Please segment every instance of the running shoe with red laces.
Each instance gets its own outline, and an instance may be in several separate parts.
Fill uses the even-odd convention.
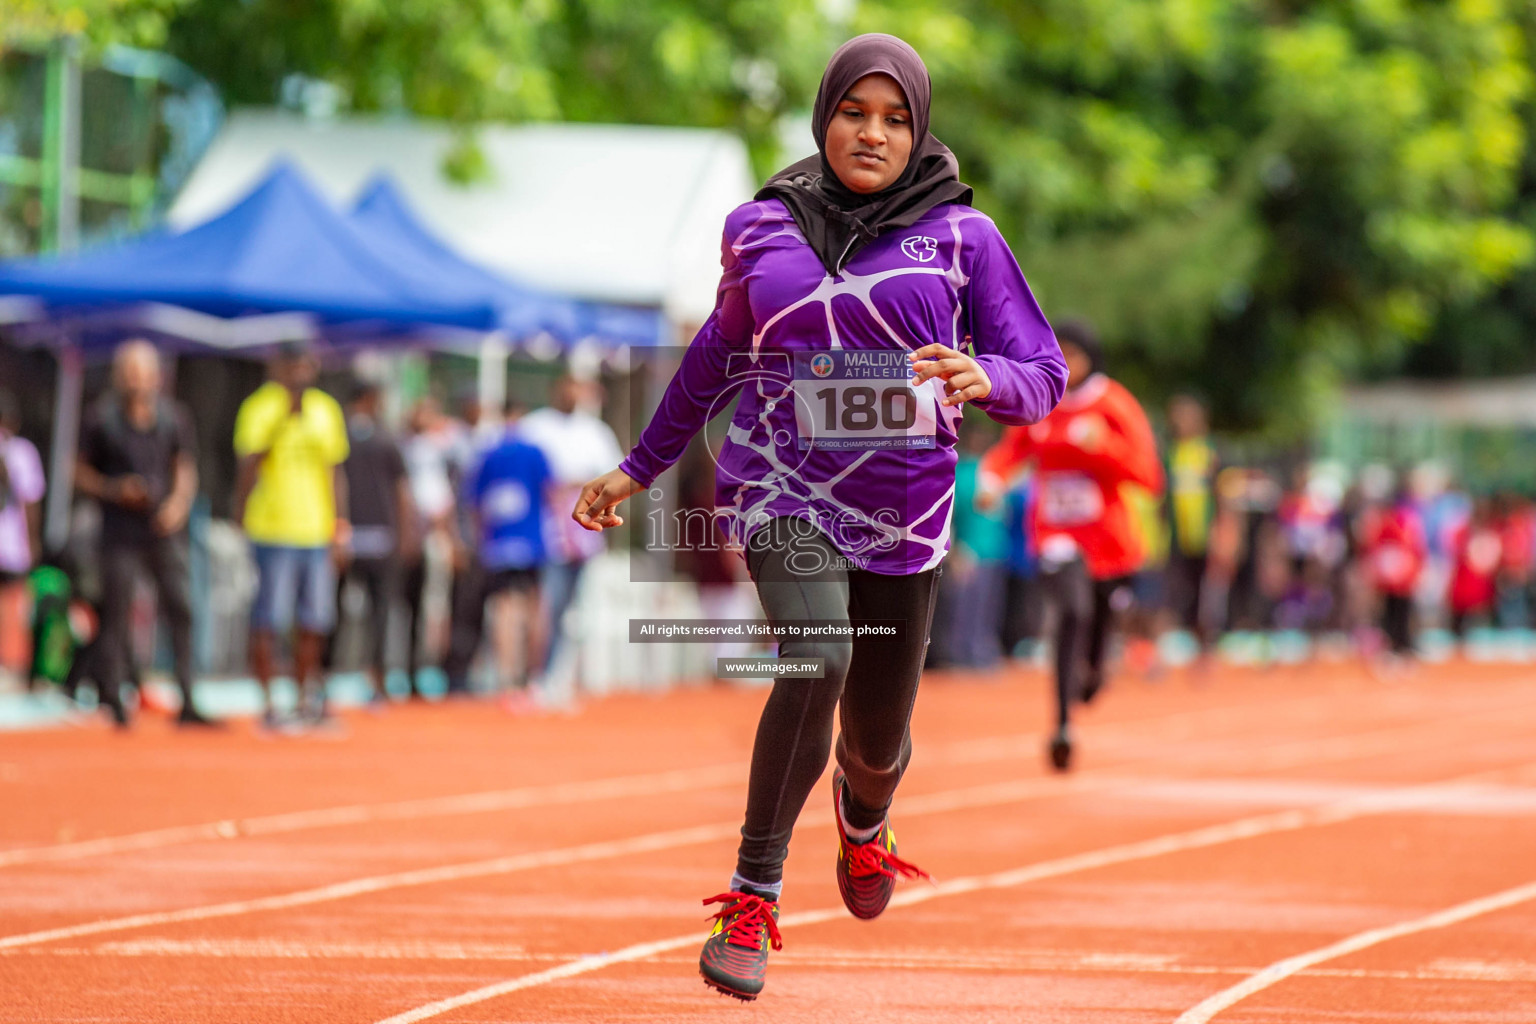
[[[724,994],[745,1001],[754,1000],[763,989],[769,952],[783,948],[777,924],[780,908],[775,900],[750,891],[732,891],[703,900],[704,905],[719,903],[724,906],[712,916],[715,923],[700,955],[700,971],[706,984]]]
[[[883,821],[877,834],[867,842],[859,843],[849,840],[844,827],[841,812],[842,793],[845,787],[845,775],[838,767],[833,774],[834,813],[839,835],[837,867],[837,882],[844,904],[854,916],[863,919],[873,919],[882,913],[892,897],[898,877],[914,878],[930,878],[928,873],[896,856],[897,845],[888,818]]]

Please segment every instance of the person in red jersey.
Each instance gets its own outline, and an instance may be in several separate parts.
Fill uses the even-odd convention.
[[[1055,330],[1070,372],[1066,395],[1052,413],[1039,423],[1011,428],[982,459],[983,486],[990,495],[1001,495],[1012,476],[1031,460],[1035,464],[1038,496],[1030,525],[1046,586],[1060,613],[1056,649],[1057,729],[1050,742],[1050,757],[1056,770],[1067,770],[1071,762],[1070,712],[1074,700],[1091,701],[1103,684],[1108,633],[1114,613],[1129,601],[1128,580],[1146,558],[1144,538],[1121,492],[1122,484],[1140,485],[1157,497],[1163,490],[1164,477],[1151,428],[1139,403],[1124,387],[1101,372],[1101,348],[1095,333],[1085,323],[1065,322]]]
[[[1426,559],[1427,546],[1421,519],[1405,483],[1400,485],[1391,504],[1370,516],[1364,526],[1364,541],[1370,575],[1375,588],[1382,597],[1382,629],[1388,642],[1390,659],[1410,658],[1413,653],[1411,622],[1413,599]]]

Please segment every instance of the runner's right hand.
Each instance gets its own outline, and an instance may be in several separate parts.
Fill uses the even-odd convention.
[[[572,518],[586,529],[596,532],[621,525],[624,519],[614,512],[619,502],[644,489],[634,479],[619,469],[615,469],[585,484],[572,512]]]

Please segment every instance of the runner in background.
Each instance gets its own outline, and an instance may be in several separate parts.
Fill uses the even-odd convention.
[[[778,645],[781,659],[822,661],[820,678],[777,677],[757,727],[742,836],[730,889],[704,902],[721,906],[698,961],[705,983],[735,998],[754,999],[763,988],[769,951],[781,945],[777,926],[784,865],[795,821],[825,769],[837,717],[841,723],[831,787],[839,841],[834,873],[845,905],[857,918],[874,918],[888,906],[898,878],[924,874],[898,857],[888,814],[913,748],[909,727],[929,635],[937,570],[947,551],[962,403],[971,402],[1003,424],[1034,423],[1058,402],[1067,377],[1060,352],[1007,244],[990,218],[972,209],[953,154],[927,132],[931,81],[916,51],[894,36],[873,34],[853,38],[833,55],[818,91],[812,122],[819,153],[784,170],[726,219],[717,307],[689,347],[653,418],[621,466],[588,483],[572,515],[597,531],[623,522],[614,510],[680,459],[690,439],[716,414],[735,408],[717,462],[715,505],[741,546],[770,624],[807,621],[840,630],[874,619],[901,623],[898,635],[785,639]]]
[[[1087,324],[1070,321],[1057,325],[1056,334],[1070,372],[1067,394],[1052,413],[1038,424],[1011,428],[982,461],[983,484],[996,501],[1026,462],[1035,462],[1039,494],[1032,523],[1046,588],[1059,613],[1056,652],[1057,725],[1049,744],[1050,759],[1057,771],[1069,769],[1074,751],[1069,719],[1074,701],[1090,702],[1102,686],[1110,629],[1115,613],[1129,606],[1129,578],[1142,567],[1146,555],[1144,539],[1121,490],[1123,484],[1138,484],[1157,496],[1162,493],[1163,477],[1151,428],[1142,409],[1126,389],[1100,371],[1102,356],[1098,338]]]

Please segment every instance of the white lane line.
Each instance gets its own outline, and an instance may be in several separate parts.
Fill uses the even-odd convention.
[[[642,852],[657,852],[735,837],[740,824],[731,822],[661,832],[467,863],[367,877],[278,895],[161,912],[152,912],[0,937],[0,951],[76,937],[305,906],[413,886],[441,883],[600,860]],[[1011,803],[1081,791],[1147,784],[1147,778],[1103,776],[1049,776],[918,795],[902,800],[900,814],[902,818]],[[1454,802],[1466,784],[1510,770],[1500,769],[1427,786],[1383,790],[1328,805],[1335,808],[1362,806],[1376,808],[1371,814],[1410,808],[1431,809],[1438,803]],[[808,827],[831,824],[831,815],[825,812],[807,812],[799,823]]]
[[[1205,1024],[1225,1009],[1302,971],[1321,963],[1357,952],[1378,944],[1409,935],[1445,927],[1536,899],[1536,881],[1495,894],[1470,901],[1406,922],[1365,931],[1330,945],[1276,962],[1238,984],[1210,997],[1180,1016],[1175,1024]]]
[[[551,787],[531,787],[421,799],[383,804],[361,804],[180,826],[83,841],[0,850],[0,867],[61,861],[154,849],[185,843],[287,833],[316,828],[384,821],[397,821],[674,792],[705,787],[738,784],[746,765],[734,764],[562,784]],[[937,764],[962,764],[1038,755],[1044,733],[1026,733],[950,743],[935,747],[928,757]],[[1148,727],[1184,727],[1186,737],[1189,729],[1204,720],[1250,715],[1253,709],[1245,705],[1202,709],[1107,723],[1095,731],[1101,741],[1127,731],[1146,742]],[[1327,701],[1336,704],[1333,696],[1286,699],[1266,708],[1270,712]],[[1197,758],[1211,761],[1226,756],[1226,751],[1202,751]],[[1416,725],[1381,731],[1392,734],[1423,727]],[[1150,758],[1132,758],[1122,763],[1137,763]],[[1302,754],[1315,762],[1316,751]],[[1474,712],[1471,717],[1487,716],[1489,712]],[[1498,709],[1498,715],[1514,709]]]
[[[806,970],[921,970],[984,973],[1056,973],[1218,975],[1246,977],[1261,970],[1255,966],[1182,964],[1177,956],[1128,952],[1031,950],[943,949],[882,950],[878,963],[838,947],[799,947],[773,957],[778,968]],[[355,943],[309,943],[272,939],[203,939],[181,940],[152,938],[75,946],[37,947],[0,954],[4,956],[317,960],[344,959],[376,961],[557,963],[572,959],[569,953],[533,952],[518,944],[411,942]],[[1536,965],[1522,961],[1493,962],[1440,959],[1421,967],[1403,970],[1319,967],[1304,969],[1297,976],[1389,980],[1475,981],[1496,984],[1536,984]],[[660,955],[649,958],[649,963],[691,967],[696,961],[692,955]]]
[[[161,912],[151,912],[2,937],[0,952],[43,943],[120,931],[307,906],[396,889],[506,874],[548,867],[559,867],[629,855],[662,851],[738,837],[740,821],[731,821],[459,864],[368,877],[277,895]],[[1071,779],[1044,778],[972,787],[915,797],[903,804],[903,818],[982,806],[989,806],[1125,784],[1128,780],[1108,777],[1086,777]],[[804,826],[832,825],[831,812],[804,813],[799,821]]]
[[[631,776],[420,799],[383,804],[360,804],[174,827],[69,843],[0,851],[0,868],[24,864],[47,863],[147,850],[194,842],[289,833],[318,828],[457,815],[680,792],[739,784],[747,766],[740,763]],[[931,757],[936,764],[969,763],[1036,754],[1044,734],[1025,734],[949,745],[937,749]],[[1316,763],[1327,758],[1324,749],[1309,743],[1294,755],[1282,758],[1282,763]],[[1364,757],[1361,748],[1348,746],[1350,735],[1328,741],[1327,753]],[[1427,726],[1415,725],[1365,733],[1361,737],[1401,738],[1402,733],[1424,731]],[[1225,751],[1202,751],[1175,760],[1202,762],[1229,756]],[[1492,712],[1476,712],[1474,718],[1508,714],[1508,708]],[[1362,748],[1368,753],[1379,749],[1379,743]],[[1444,729],[1442,721],[1432,728]]]
[[[185,843],[287,833],[315,828],[382,821],[407,820],[682,791],[695,788],[739,784],[747,765],[741,763],[642,775],[429,798],[383,804],[362,804],[171,827],[83,841],[0,850],[0,867],[59,861],[153,849]],[[962,764],[1038,755],[1044,733],[1025,733],[942,744],[924,756],[939,764]],[[1107,723],[1095,732],[1101,739],[1125,732],[1145,741],[1148,727],[1184,726],[1186,730],[1204,720],[1246,716],[1254,709],[1246,705],[1207,708]],[[1327,701],[1336,705],[1336,698],[1308,696],[1283,700],[1265,708],[1270,712]]]
[[[1470,776],[1332,803],[1318,808],[1293,810],[1240,819],[1221,824],[1045,861],[1002,872],[958,878],[896,893],[890,903],[894,907],[915,905],[943,897],[1014,887],[1041,880],[1186,851],[1207,848],[1254,837],[1338,823],[1365,816],[1408,809],[1442,799],[1446,790],[1494,773],[1484,772]],[[377,1024],[412,1024],[467,1006],[517,992],[701,943],[702,928],[686,935],[638,944],[597,956],[586,956],[549,969],[466,992],[384,1019]],[[846,918],[847,910],[840,906],[784,915],[779,922],[781,930]]]
[[[0,867],[123,853],[197,841],[280,834],[314,828],[504,810],[678,792],[739,784],[747,765],[740,763],[618,777],[378,804],[361,804],[175,827],[64,844],[0,851]]]
[[[0,938],[0,951],[59,940],[138,928],[234,916],[317,904],[394,889],[510,873],[544,867],[562,866],[620,856],[650,852],[729,838],[739,832],[738,824],[710,825],[564,848],[498,858],[492,860],[369,877],[278,895],[169,911],[138,914]]]

